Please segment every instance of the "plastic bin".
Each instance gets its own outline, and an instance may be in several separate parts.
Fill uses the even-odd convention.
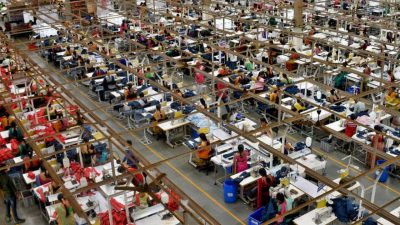
[[[382,174],[379,179],[379,182],[383,183],[387,181],[389,174],[390,166],[386,166],[383,171]],[[379,165],[383,164],[383,163],[387,161],[380,159],[378,159],[376,164]],[[380,175],[376,173],[375,173],[376,176]]]
[[[22,201],[25,208],[26,208],[30,207],[34,205],[34,200],[32,192],[28,190],[21,192],[22,197]]]
[[[329,139],[327,138],[325,138],[321,140],[320,144],[321,150],[322,150],[326,152],[332,152],[334,149],[333,142],[328,142]]]
[[[237,199],[237,190],[238,190],[237,186],[233,181],[232,179],[226,179],[224,183],[224,201],[227,203],[232,203],[236,201]]]
[[[263,223],[262,220],[262,213],[265,208],[266,207],[262,207],[258,209],[251,214],[249,215],[248,220],[248,225],[259,225]]]

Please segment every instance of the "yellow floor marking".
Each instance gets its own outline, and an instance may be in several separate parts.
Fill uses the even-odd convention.
[[[240,224],[245,225],[247,224],[244,222],[228,209],[219,202],[221,201],[219,201],[214,198],[209,194],[205,191],[188,177],[185,175],[177,168],[169,162],[166,162],[166,164],[182,177],[193,186],[208,198],[214,203],[224,210],[226,212],[240,223]],[[154,149],[148,145],[145,145],[145,147],[162,160],[166,159],[161,155]],[[139,140],[140,139],[135,136],[137,135],[133,135],[135,139]]]

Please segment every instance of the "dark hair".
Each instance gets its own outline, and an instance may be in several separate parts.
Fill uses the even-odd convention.
[[[331,89],[330,92],[333,96],[333,93],[334,95],[335,89]]]
[[[376,125],[375,124],[374,129],[380,132],[382,131],[382,127],[380,125]]]
[[[57,197],[58,201],[60,201],[62,204],[62,201],[64,198],[63,194],[60,193]],[[66,217],[68,217],[70,213],[69,212],[69,211],[63,203],[62,205],[65,209],[66,213]]]
[[[284,202],[285,201],[285,197],[283,193],[279,192],[278,192],[276,196],[277,201],[280,203]]]
[[[207,141],[208,142],[207,138],[205,133],[200,133],[199,136],[202,141]]]
[[[126,142],[128,145],[132,145],[132,141],[131,140],[127,140]]]
[[[267,174],[265,168],[260,168],[258,172],[260,176],[265,177],[267,177]]]
[[[268,123],[267,122],[265,118],[260,118],[260,122],[264,123]]]
[[[244,148],[243,144],[239,144],[237,147],[238,151],[240,155],[241,157],[244,150]]]
[[[357,116],[355,114],[351,114],[350,117],[351,120],[353,120],[357,119]]]
[[[159,104],[156,105],[156,109],[157,111],[161,110],[161,105]]]
[[[201,97],[200,102],[203,106],[206,110],[207,109],[207,105],[204,99],[202,98]]]
[[[10,125],[12,128],[16,128],[16,124],[15,121],[12,121]]]

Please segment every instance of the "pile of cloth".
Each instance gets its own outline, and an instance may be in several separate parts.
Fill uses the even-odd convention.
[[[116,225],[126,225],[127,223],[126,212],[122,210],[123,211],[119,211],[114,209],[112,210],[112,214],[113,224]],[[110,225],[109,214],[107,210],[106,212],[100,213],[98,213],[98,216],[102,225]]]

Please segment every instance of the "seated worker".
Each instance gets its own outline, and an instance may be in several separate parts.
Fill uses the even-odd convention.
[[[153,119],[158,122],[163,120],[167,118],[166,117],[164,110],[161,109],[161,105],[159,104],[156,105],[156,110],[153,115]]]
[[[28,156],[32,150],[31,146],[26,143],[25,139],[22,139],[19,144],[18,146],[19,154],[20,155],[22,159],[26,156]]]
[[[145,192],[140,192],[135,194],[135,204],[139,209],[143,209],[148,208],[151,204],[151,200],[149,195]]]
[[[239,173],[247,169],[248,169],[248,162],[249,152],[244,150],[244,146],[241,144],[239,144],[237,148],[239,152],[235,153],[233,162],[234,168],[233,166],[234,172],[232,173]]]
[[[274,103],[278,103],[277,104],[279,103],[279,99],[278,92],[280,90],[276,89],[271,93],[269,95],[269,100]]]
[[[344,90],[345,88],[346,81],[346,77],[348,74],[348,72],[342,70],[334,79],[334,88],[341,89],[339,90]],[[345,68],[347,67],[347,62],[344,62],[342,66]]]
[[[116,82],[114,76],[113,76],[109,74],[105,75],[107,76],[104,76],[102,85],[103,85],[104,90],[110,90],[115,89],[115,86]]]
[[[322,52],[320,45],[317,45],[316,43],[314,50],[313,49],[313,54],[318,55]]]
[[[10,128],[9,123],[9,114],[8,112],[4,112],[3,116],[1,116],[0,120],[0,124],[1,128],[3,128],[5,130]]]
[[[294,111],[300,113],[305,110],[306,110],[306,108],[303,102],[299,99],[297,99],[295,103],[294,103],[292,107],[292,111]]]
[[[175,18],[175,22],[178,23],[182,22],[182,17],[181,19],[180,14],[177,14]]]
[[[271,128],[270,128],[268,123],[265,118],[260,118],[260,128],[261,128],[264,130],[261,132],[271,138],[273,137],[273,132]]]
[[[295,62],[296,60],[300,58],[300,57],[297,52],[293,47],[291,50],[291,54],[288,61],[286,63],[286,68],[288,71],[292,71],[297,69],[298,67],[298,63]]]
[[[397,93],[396,94],[395,87],[390,87],[387,92],[385,97],[385,101],[388,105],[392,106],[396,106],[400,104],[400,100]]]
[[[366,108],[365,103],[361,102],[363,101],[355,100],[355,104],[352,111],[353,111],[353,112],[357,117],[358,115],[359,114],[366,111]]]
[[[93,145],[89,145],[88,142],[89,142],[89,138],[83,138],[82,144],[84,144],[79,148],[81,148],[82,158],[84,166],[93,166],[93,162],[96,160],[93,160],[93,157],[96,157],[96,154],[95,149]]]
[[[230,75],[231,74],[231,70],[224,64],[222,64],[218,71],[218,74],[222,76]]]
[[[282,215],[286,213],[287,207],[287,202],[284,194],[280,192],[278,192],[276,196],[277,206],[277,212],[276,217],[280,217]],[[285,220],[285,217],[282,217],[277,220],[278,225],[279,224],[283,224]]]
[[[52,180],[47,170],[43,168],[42,167],[42,171],[45,171],[40,173],[38,178],[40,185],[42,185],[52,182]]]
[[[124,98],[127,99],[128,99],[128,97],[135,93],[136,95],[136,90],[132,83],[128,83],[126,88],[124,90]]]
[[[371,146],[375,148],[375,149],[379,151],[384,152],[384,147],[385,140],[382,134],[381,135],[383,128],[382,130],[382,126],[376,125],[375,124],[374,128],[378,133],[371,136],[370,137]],[[376,165],[376,161],[380,158],[378,157],[376,157],[374,162],[372,153],[368,152],[367,155],[367,164],[368,166],[372,166]]]
[[[293,82],[293,80],[292,79],[288,77],[288,75],[284,73],[282,76],[281,81],[282,82],[286,84],[292,84]]]
[[[151,71],[151,68],[147,68],[146,73],[143,75],[147,78],[153,80],[155,79],[155,75],[154,72]]]
[[[293,152],[294,150],[294,148],[290,142],[288,142],[285,138],[284,150],[284,154],[287,155]]]
[[[9,139],[17,139],[19,141],[23,140],[24,137],[21,131],[17,126],[14,120],[13,122],[11,122],[9,130]]]
[[[148,102],[146,97],[145,99],[145,96],[143,92],[140,92],[139,95],[139,99],[135,100],[137,101],[128,102],[128,106],[132,107],[132,109],[143,109],[147,104]]]
[[[255,93],[259,93],[264,91],[266,89],[265,80],[263,76],[263,73],[259,73],[256,78],[255,81],[254,87],[253,88]]]
[[[94,72],[93,75],[94,76],[100,76],[105,74],[107,73],[98,67],[96,67]]]
[[[205,165],[206,161],[208,161],[210,157],[211,149],[211,144],[207,139],[206,135],[204,133],[200,133],[199,138],[200,136],[200,141],[201,141],[197,148],[197,152],[196,155],[197,157],[192,161],[197,164],[195,165],[201,166]]]
[[[67,46],[66,49],[65,54],[63,55],[67,56],[71,56],[73,52],[70,47],[71,46]]]
[[[352,137],[356,132],[357,128],[357,124],[354,122],[357,118],[358,117],[354,114],[351,114],[350,116],[350,120],[346,120],[344,125],[345,129],[345,135],[348,137]]]
[[[133,144],[131,140],[127,140],[126,142],[125,153],[126,154],[123,159],[122,162],[125,163],[129,167],[137,168],[138,166],[138,162],[133,153],[133,151],[129,148],[131,148]]]
[[[327,101],[331,103],[333,103],[337,102],[340,98],[335,89],[331,89],[329,93],[328,95],[327,93]]]

